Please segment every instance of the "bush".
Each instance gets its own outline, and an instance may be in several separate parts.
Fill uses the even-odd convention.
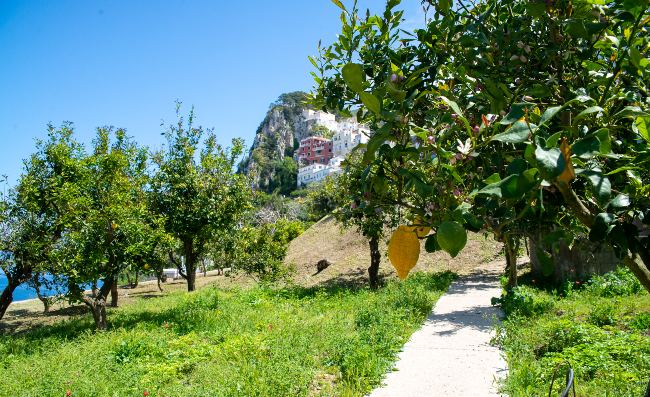
[[[588,291],[595,295],[606,297],[621,296],[626,296],[638,294],[642,288],[640,283],[628,268],[620,267],[618,269],[601,276],[595,276],[591,278],[587,284],[586,289]]]
[[[532,287],[522,285],[514,288],[499,299],[496,299],[494,303],[499,303],[508,317],[512,315],[528,317],[539,315],[549,310],[553,307],[553,300],[548,296],[537,293]]]

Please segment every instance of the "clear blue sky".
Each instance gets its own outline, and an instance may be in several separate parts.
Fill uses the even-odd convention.
[[[234,136],[243,137],[249,145],[270,103],[284,92],[311,89],[312,82],[309,72],[312,68],[306,56],[315,54],[318,40],[328,43],[334,40],[339,30],[339,9],[328,0],[233,1],[171,0],[156,1],[104,0],[0,0],[0,161],[0,174],[7,174],[12,185],[21,173],[23,159],[34,151],[34,139],[46,137],[46,123],[74,122],[79,140],[89,143],[97,126],[111,125],[124,128],[142,144],[156,149],[163,144],[161,119],[168,123],[174,121],[174,100],[182,101],[186,110],[194,104],[199,124],[214,128],[221,143],[228,143]],[[400,8],[410,8],[409,14],[417,18],[420,0],[405,0]],[[384,0],[367,0],[359,3],[379,13],[383,9]]]

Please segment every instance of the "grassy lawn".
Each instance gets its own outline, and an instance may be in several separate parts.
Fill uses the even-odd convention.
[[[502,303],[507,315],[507,319],[498,333],[497,339],[506,351],[509,370],[509,374],[503,389],[511,396],[536,396],[547,395],[555,367],[565,362],[569,362],[576,372],[576,392],[582,396],[643,396],[650,374],[650,297],[627,270],[619,270],[597,278],[578,289],[569,289],[560,293],[524,286],[518,287],[513,295]],[[564,369],[558,370],[559,383],[564,385]],[[559,385],[554,395],[559,395]]]
[[[404,282],[391,282],[376,292],[339,286],[324,288],[274,288],[220,289],[209,287],[190,294],[178,292],[162,297],[140,300],[109,313],[110,331],[95,333],[89,316],[46,326],[23,334],[0,336],[0,396],[64,396],[69,389],[72,396],[188,396],[361,396],[379,384],[383,374],[389,371],[400,348],[425,319],[433,304],[446,289],[454,276],[448,272],[432,274],[417,273]]]

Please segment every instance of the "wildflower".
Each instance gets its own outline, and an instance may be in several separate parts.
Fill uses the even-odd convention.
[[[398,81],[398,77],[397,74],[393,73],[390,78],[390,80],[392,83],[396,83]]]
[[[461,195],[461,193],[459,189],[457,188],[455,188],[453,192],[453,195],[456,197],[460,197]]]
[[[150,394],[146,389],[143,393],[143,395],[144,397],[148,397]]]
[[[473,128],[473,130],[474,134],[478,134],[480,130],[480,127],[477,125],[476,124]]]
[[[70,397],[71,396],[71,392],[70,390],[66,390],[66,397]]]

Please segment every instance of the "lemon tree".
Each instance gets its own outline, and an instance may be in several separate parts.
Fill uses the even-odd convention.
[[[472,4],[424,1],[427,19],[420,27],[405,30],[398,0],[388,0],[384,12],[376,15],[334,2],[341,10],[342,30],[336,42],[319,48],[319,56],[313,59],[316,68],[314,102],[319,107],[355,115],[358,120],[370,124],[375,133],[365,147],[364,163],[382,171],[387,183],[397,190],[396,204],[424,217],[435,232],[447,222],[456,222],[468,230],[486,230],[505,243],[510,263],[521,238],[534,235],[571,240],[560,232],[586,235],[593,241],[609,245],[650,291],[650,245],[648,238],[650,191],[648,122],[650,114],[647,83],[650,71],[648,25],[650,21],[647,1],[562,0],[551,2],[484,0]],[[450,242],[443,237],[427,244],[432,250]]]

